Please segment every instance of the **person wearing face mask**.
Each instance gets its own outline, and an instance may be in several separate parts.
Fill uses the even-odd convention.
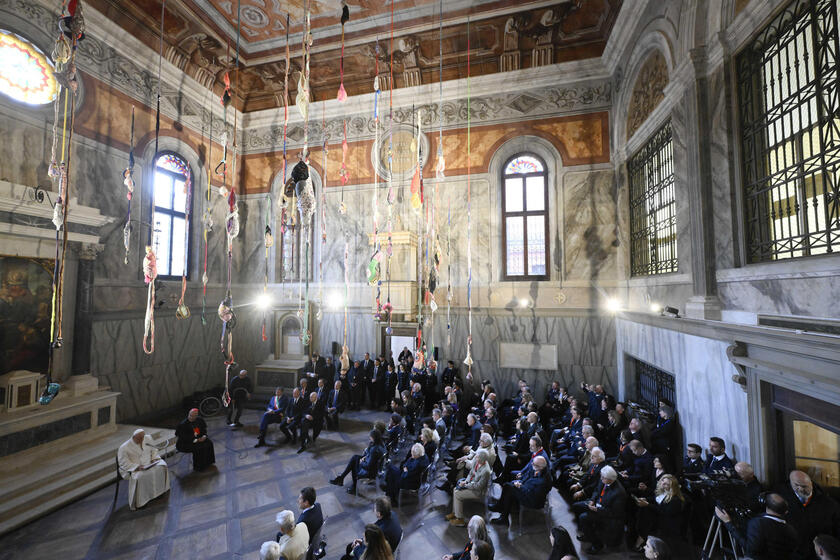
[[[818,535],[823,533],[840,538],[840,507],[835,500],[826,494],[819,486],[814,484],[809,476],[803,471],[795,470],[790,473],[788,482],[779,486],[776,491],[788,502],[788,520],[797,533],[799,538],[793,558],[800,559],[811,559],[815,558],[812,541]]]

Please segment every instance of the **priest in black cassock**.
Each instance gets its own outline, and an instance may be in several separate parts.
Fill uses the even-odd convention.
[[[207,436],[207,429],[205,421],[199,417],[199,410],[194,408],[189,411],[187,418],[180,422],[176,429],[176,449],[181,452],[193,454],[193,469],[200,472],[215,463],[214,445]]]

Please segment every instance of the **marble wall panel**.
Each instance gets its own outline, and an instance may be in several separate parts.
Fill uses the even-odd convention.
[[[612,170],[591,172],[570,172],[564,175],[563,182],[564,210],[564,227],[563,236],[565,251],[565,268],[564,279],[583,279],[597,282],[602,278],[613,280],[617,274],[616,261],[617,232],[616,215],[617,192]]]
[[[731,268],[735,264],[734,246],[733,248],[734,234],[733,225],[736,219],[734,212],[735,204],[732,163],[731,131],[730,127],[728,86],[725,71],[721,68],[708,77],[708,87],[709,110],[711,118],[710,156],[712,189],[712,204],[715,250],[715,263],[718,268]]]
[[[677,399],[676,404],[686,442],[695,442],[706,448],[710,436],[722,437],[727,443],[728,454],[744,461],[750,461],[749,430],[747,414],[747,394],[730,378],[738,372],[726,357],[727,343],[685,334],[670,330],[641,324],[618,318],[616,324],[619,395],[632,400],[635,381],[627,361],[634,356],[675,376]]]
[[[741,310],[756,313],[805,316],[805,317],[840,318],[840,276],[832,276],[789,278],[776,278],[770,277],[766,279],[719,283],[719,295],[727,309]]]

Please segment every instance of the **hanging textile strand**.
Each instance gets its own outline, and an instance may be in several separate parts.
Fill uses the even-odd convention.
[[[470,35],[470,21],[468,17],[467,24],[467,262],[468,260],[467,289],[468,333],[466,355],[464,362],[468,368],[468,374],[471,378],[472,372],[473,359],[471,354],[472,348],[472,311],[471,298],[472,276],[472,246],[471,233],[472,229],[471,218],[471,108],[470,63],[471,50]]]
[[[131,203],[135,185],[133,177],[133,173],[135,161],[134,150],[135,118],[135,109],[132,105],[130,137],[130,145],[128,165],[123,174],[123,183],[126,188],[127,208],[125,225],[123,229],[123,238],[125,253],[124,260],[124,264],[128,264],[130,248],[131,224]]]
[[[393,33],[394,27],[393,23],[394,7],[392,2],[390,25],[390,46],[391,52],[389,68],[389,141],[387,161],[388,165],[388,176],[387,180],[388,186],[386,198],[388,209],[388,228],[386,272],[387,291],[384,309],[387,315],[387,325],[385,331],[388,336],[393,333],[392,323],[393,305],[391,301],[391,260],[393,253],[393,206],[395,200],[393,186]],[[378,67],[380,50],[377,40],[376,49],[376,65],[377,79],[379,74]],[[378,90],[378,80],[375,84]]]
[[[191,314],[190,310],[185,301],[185,297],[187,286],[187,275],[189,251],[189,236],[185,234],[184,247],[184,251],[181,288],[181,294],[177,305],[175,314],[177,319],[185,319],[189,318]],[[189,167],[187,167],[184,185],[185,203],[185,231],[190,232],[190,226],[192,199],[192,193],[191,172]]]
[[[321,203],[320,207],[321,223],[321,249],[318,261],[319,277],[319,306],[315,317],[320,321],[323,317],[324,298],[323,283],[323,260],[326,253],[327,234],[326,219],[326,187],[328,183],[328,136],[325,117],[326,109],[326,100],[322,105],[322,118],[323,140],[322,148],[323,156],[323,173],[321,189]]]
[[[295,192],[301,221],[304,253],[303,262],[304,268],[302,272],[304,279],[305,287],[303,317],[303,328],[301,334],[301,341],[304,347],[308,346],[311,341],[311,333],[309,329],[310,303],[310,274],[311,240],[312,219],[315,214],[317,202],[311,177],[308,167],[309,163],[308,155],[309,127],[309,114],[308,110],[302,111],[304,119],[304,144],[301,162],[297,165],[302,165],[306,176],[295,184]],[[311,32],[311,5],[307,2],[304,14],[305,21],[304,38],[304,54],[303,89],[307,106],[309,102],[309,89],[311,50],[313,40]]]
[[[53,209],[52,222],[56,228],[55,247],[55,263],[53,271],[50,328],[50,343],[45,387],[38,401],[43,405],[49,404],[59,392],[61,385],[52,381],[55,365],[54,352],[63,346],[63,309],[64,275],[68,241],[68,231],[67,224],[69,211],[72,153],[72,139],[75,120],[75,98],[78,87],[75,60],[79,42],[84,39],[86,26],[82,4],[76,0],[71,0],[68,5],[63,4],[59,24],[59,35],[54,48],[55,69],[54,76],[59,85],[54,107],[53,144],[48,174],[58,185],[58,197]],[[63,103],[63,114],[60,136],[58,129],[59,107]],[[59,135],[61,144],[61,158],[56,158]],[[68,106],[69,110],[69,127],[68,122]]]
[[[213,108],[211,103],[209,115],[210,119],[208,139],[207,174],[207,183],[205,199],[205,209],[202,218],[202,235],[204,247],[202,280],[202,302],[201,321],[202,325],[207,325],[206,314],[206,300],[207,284],[209,279],[207,271],[208,259],[208,236],[212,229],[213,225],[211,203],[212,152],[213,140]]]
[[[284,89],[284,114],[283,137],[283,153],[282,180],[286,181],[287,165],[287,135],[289,116],[289,84],[290,62],[289,28],[290,22],[290,16],[287,12],[286,23],[286,41],[285,64]],[[288,212],[288,202],[284,188],[280,195],[280,223],[279,228],[281,236],[281,240],[284,239],[287,231]],[[281,269],[281,282],[283,285],[281,291],[285,288],[286,276],[285,270],[286,256],[284,255],[285,243],[281,243],[280,249]]]
[[[150,223],[148,241],[145,249],[146,253],[143,262],[144,279],[147,285],[147,300],[144,324],[143,349],[146,354],[153,354],[155,345],[155,325],[154,321],[155,293],[155,282],[157,275],[156,252],[153,248],[155,225]],[[153,158],[157,160],[159,148],[161,86],[163,47],[163,42],[165,10],[166,2],[163,0],[161,7],[159,45],[159,60],[157,80],[157,95],[155,125],[155,146]]]
[[[341,43],[340,66],[340,84],[337,95],[337,100],[342,103],[346,101],[347,95],[343,82],[344,74],[344,56],[345,46],[344,42],[345,34],[345,25],[349,20],[349,8],[345,0],[342,0],[341,4],[342,6],[342,12],[340,20],[341,24]]]

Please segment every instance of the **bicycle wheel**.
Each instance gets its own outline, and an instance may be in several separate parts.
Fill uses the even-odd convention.
[[[202,416],[207,417],[216,416],[222,408],[221,400],[213,396],[206,396],[200,403],[198,407]]]

